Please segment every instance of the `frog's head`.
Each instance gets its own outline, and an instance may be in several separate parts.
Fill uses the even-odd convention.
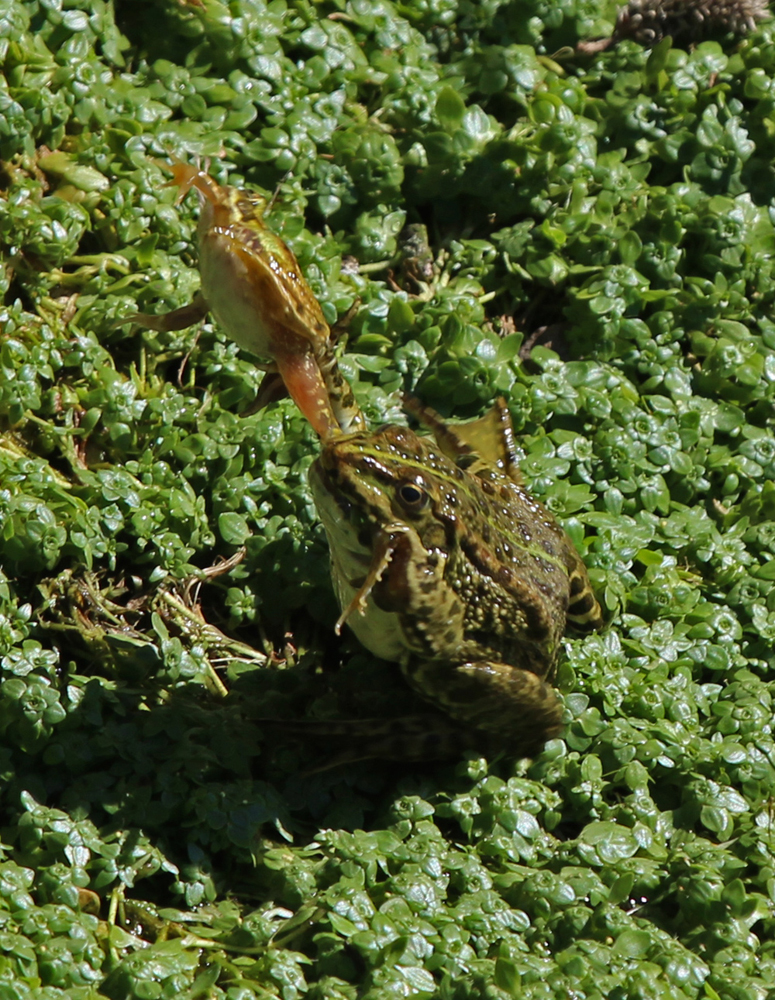
[[[390,425],[374,431],[337,436],[326,442],[311,471],[311,484],[318,508],[327,527],[332,520],[345,521],[359,533],[361,545],[366,546],[373,530],[399,524],[408,525],[421,534],[434,519],[445,492],[454,493],[454,485],[461,473],[451,461],[437,451],[428,441],[406,428]]]
[[[406,647],[400,630],[390,614],[406,615],[429,603],[429,588],[436,588],[452,538],[448,533],[452,518],[443,510],[446,488],[440,470],[453,477],[457,468],[426,441],[404,427],[388,426],[374,431],[338,435],[324,442],[321,454],[310,470],[310,483],[329,542],[333,581],[343,610],[336,627],[338,631],[347,620],[364,646],[386,659],[400,659]]]

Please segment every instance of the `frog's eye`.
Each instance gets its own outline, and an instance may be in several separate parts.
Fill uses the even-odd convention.
[[[428,495],[425,490],[413,483],[403,483],[398,490],[398,496],[402,504],[407,510],[415,512],[423,509],[426,505],[428,501]]]

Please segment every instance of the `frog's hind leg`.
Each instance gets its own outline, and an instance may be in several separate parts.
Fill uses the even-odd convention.
[[[479,734],[478,744],[489,752],[503,750],[511,755],[532,756],[540,751],[543,744],[561,732],[562,707],[553,688],[531,671],[498,662],[476,661],[453,666],[446,663],[412,661],[402,669],[413,687],[455,720]]]
[[[328,403],[335,418],[339,429],[345,433],[367,430],[365,417],[355,399],[352,388],[342,374],[336,357],[329,342],[319,358],[319,364],[321,375],[328,394]]]
[[[317,720],[313,719],[284,720],[261,718],[255,720],[273,741],[286,742],[289,738],[310,741],[324,740],[331,754],[306,774],[314,774],[337,766],[362,760],[433,761],[454,759],[466,750],[476,750],[493,756],[501,752],[514,756],[535,756],[547,740],[561,731],[561,706],[552,688],[532,672],[495,662],[468,662],[451,668],[447,663],[413,663],[403,669],[414,688],[444,712],[376,719]]]
[[[322,762],[303,773],[310,776],[338,766],[364,760],[433,761],[455,759],[466,749],[476,749],[478,740],[475,733],[462,731],[459,725],[439,712],[390,718],[329,720],[304,719],[284,720],[259,718],[255,720],[272,740],[283,743],[291,739],[312,742],[324,741],[329,754],[324,756]]]

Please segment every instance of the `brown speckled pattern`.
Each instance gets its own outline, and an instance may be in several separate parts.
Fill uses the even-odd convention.
[[[311,484],[331,546],[334,583],[344,608],[362,585],[374,552],[391,554],[360,613],[354,612],[347,622],[363,643],[376,655],[395,660],[419,692],[455,719],[479,730],[488,740],[514,752],[531,752],[559,730],[559,705],[550,684],[567,618],[574,614],[586,628],[600,627],[601,617],[584,566],[568,537],[549,512],[518,483],[496,467],[474,463],[475,472],[462,469],[429,439],[394,425],[372,432],[355,433],[327,442],[311,471]]]
[[[768,15],[768,0],[633,0],[619,11],[613,39],[631,38],[643,45],[653,45],[669,35],[679,42],[693,41],[712,31],[730,31],[739,34],[754,30],[756,24]]]

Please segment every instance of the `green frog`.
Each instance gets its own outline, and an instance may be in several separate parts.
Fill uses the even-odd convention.
[[[400,425],[346,434],[326,440],[310,471],[311,488],[329,541],[333,582],[342,611],[336,630],[347,622],[361,643],[377,656],[397,662],[410,684],[453,721],[445,726],[391,723],[376,735],[376,747],[360,756],[398,756],[404,759],[447,757],[465,745],[529,756],[560,731],[561,706],[551,685],[566,623],[584,631],[599,628],[603,619],[583,562],[555,518],[526,491],[519,476],[509,412],[501,400],[487,418],[464,425],[446,426],[438,416],[410,399],[409,408],[434,430],[435,441]]]

